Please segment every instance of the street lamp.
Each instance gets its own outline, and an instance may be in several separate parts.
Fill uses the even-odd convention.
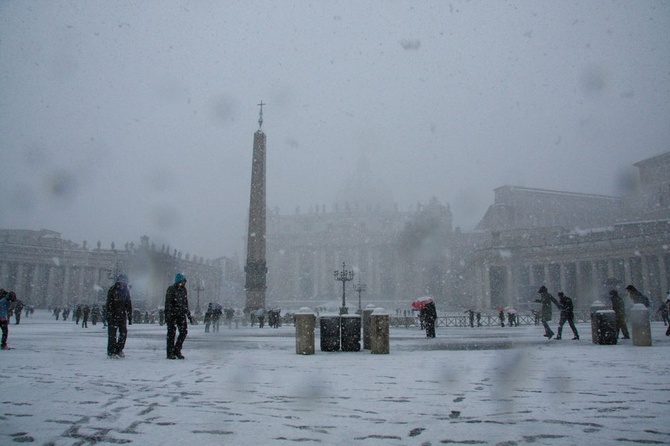
[[[198,283],[195,289],[197,296],[196,315],[200,315],[201,313],[200,300],[200,292],[205,290],[204,289],[201,284],[199,280]]]
[[[348,310],[346,306],[345,287],[346,282],[353,280],[354,276],[354,272],[350,270],[348,272],[345,268],[345,264],[343,261],[342,267],[342,271],[334,270],[334,276],[336,281],[340,281],[343,283],[342,302],[342,306],[340,309],[340,314],[347,314]]]
[[[354,290],[359,293],[358,294],[359,300],[358,310],[358,314],[362,314],[361,295],[362,292],[366,291],[366,284],[361,283],[360,278],[359,276],[359,279],[358,284],[355,285]]]

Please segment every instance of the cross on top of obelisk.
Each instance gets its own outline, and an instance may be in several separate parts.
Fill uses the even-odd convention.
[[[262,102],[264,101],[260,100],[262,101],[258,104],[256,105],[260,106],[260,113],[258,122],[259,124],[259,129],[263,128],[262,127],[263,119],[263,105],[268,105]]]

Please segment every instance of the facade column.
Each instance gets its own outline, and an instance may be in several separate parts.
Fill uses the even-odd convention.
[[[650,287],[649,274],[649,270],[647,260],[648,255],[642,254],[640,258],[641,260],[642,284],[633,284],[637,289],[643,293],[649,293]]]
[[[515,289],[516,289],[512,266],[507,264],[506,269],[506,306],[516,306],[517,302]]]
[[[566,275],[567,277],[566,269],[567,271],[566,265],[568,265],[564,263],[560,263],[559,266],[559,271],[560,275],[559,279],[560,289],[564,291],[568,295]]]
[[[8,262],[0,262],[0,283],[5,284],[8,282],[9,269],[9,265]]]
[[[64,270],[64,274],[63,285],[61,292],[61,296],[57,300],[61,305],[65,305],[69,304],[69,297],[71,274],[70,266],[65,266]]]
[[[25,280],[24,276],[25,268],[23,262],[18,262],[16,270],[16,274],[14,286],[14,290],[18,297],[18,299],[25,298]]]
[[[48,307],[52,307],[57,301],[55,295],[56,291],[55,286],[55,280],[57,272],[57,268],[55,266],[51,266],[48,268],[47,277],[46,298],[45,300]]]
[[[610,277],[614,277],[614,263],[613,259],[606,259],[607,263],[608,274],[608,278]]]
[[[624,261],[624,276],[625,276],[624,280],[627,284],[632,282],[632,278],[630,264],[630,258],[625,256]]]
[[[591,288],[599,291],[599,285],[597,282],[597,267],[596,262],[592,261],[590,261],[591,269],[590,267],[591,273]]]
[[[658,255],[658,261],[660,273],[660,279],[661,293],[666,293],[670,290],[670,282],[667,281],[670,279],[667,275],[666,264],[664,255]],[[661,296],[662,301],[665,302],[665,294]]]
[[[482,273],[483,277],[482,284],[482,293],[484,301],[484,308],[489,308],[491,305],[491,300],[490,277],[490,267],[488,262],[484,262]]]
[[[86,272],[86,268],[82,265],[79,269],[79,275],[77,287],[77,294],[79,301],[89,301],[90,297],[89,296],[85,296],[84,291],[84,280]]]

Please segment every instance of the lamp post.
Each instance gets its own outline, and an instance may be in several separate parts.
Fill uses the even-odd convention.
[[[342,267],[342,271],[334,270],[334,276],[336,281],[340,281],[343,283],[342,302],[342,306],[340,309],[340,314],[347,314],[348,310],[346,306],[345,285],[347,281],[353,280],[354,276],[354,272],[350,270],[348,272],[345,268],[345,264],[343,261]]]
[[[198,284],[195,289],[195,290],[197,294],[197,298],[196,311],[195,311],[198,316],[201,314],[200,299],[200,292],[205,290],[204,289],[199,281]]]
[[[355,285],[354,290],[359,293],[358,294],[359,299],[358,310],[358,314],[362,314],[361,295],[362,292],[366,291],[366,284],[361,283],[360,278],[359,276],[359,279],[358,284]]]

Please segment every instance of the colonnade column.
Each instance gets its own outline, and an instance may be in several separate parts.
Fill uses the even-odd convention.
[[[490,267],[488,262],[484,262],[482,270],[483,280],[481,281],[482,285],[482,290],[484,302],[485,307],[491,307],[491,299],[490,276]]]
[[[627,284],[632,282],[632,277],[630,265],[630,259],[628,258],[624,258],[624,280]]]
[[[516,287],[516,281],[514,280],[513,269],[511,265],[506,265],[506,306],[516,306],[517,301],[516,296],[516,291],[515,293]]]
[[[567,294],[568,292],[566,275],[567,277],[567,268],[565,263],[560,263],[559,266],[559,276],[560,274],[559,280],[560,288]]]
[[[9,272],[9,263],[7,262],[3,262],[1,263],[0,264],[0,286],[6,286],[7,282],[8,282]]]
[[[647,260],[647,255],[640,255],[641,262],[642,284],[632,284],[642,292],[649,292],[650,288],[649,274],[649,270]]]
[[[667,271],[666,267],[665,256],[660,254],[658,257],[659,261],[660,279],[661,293],[667,293],[670,289],[670,284],[669,279],[670,279],[667,275]],[[663,302],[665,302],[665,294],[662,297]]]
[[[55,302],[56,298],[55,296],[56,292],[55,282],[58,269],[54,266],[49,266],[47,274],[48,274],[46,291],[46,297],[45,301],[48,307],[52,307]]]

